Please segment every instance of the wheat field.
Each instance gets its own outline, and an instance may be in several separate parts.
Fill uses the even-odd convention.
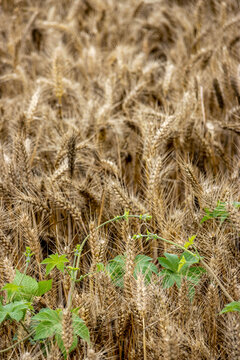
[[[32,305],[20,322],[6,318],[0,325],[0,359],[42,360],[74,359],[97,360],[117,359],[142,360],[240,360],[240,312],[220,313],[226,304],[240,300],[240,219],[239,215],[240,195],[240,6],[239,0],[28,0],[1,0],[0,5],[0,281],[0,286],[13,283],[17,271],[23,273],[26,263],[26,246],[33,252],[26,274],[39,281],[53,279],[51,289],[42,296],[35,296]],[[163,266],[157,260],[167,254],[182,255],[181,247],[193,236],[195,246],[188,249],[197,252],[204,262],[206,270],[195,285],[192,298],[189,293],[187,277],[181,276],[181,285],[164,286]],[[61,351],[53,335],[39,342],[31,335],[32,317],[44,308],[62,310],[62,340],[67,353]],[[79,338],[76,347],[70,351],[73,340],[73,308],[89,329],[90,342]],[[42,261],[54,254],[65,255],[72,267],[61,272],[56,267],[47,275]],[[120,285],[115,281],[109,265],[117,256],[125,261]],[[147,279],[143,272],[135,273],[136,256],[145,256],[153,271]],[[75,270],[75,249],[86,237],[77,268],[78,283],[70,276]],[[1,309],[5,309],[10,300],[3,289],[1,295]],[[137,215],[121,221],[107,221],[123,214]],[[146,238],[149,233],[158,235]]]

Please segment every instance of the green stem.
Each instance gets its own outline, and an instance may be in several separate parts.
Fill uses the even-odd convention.
[[[96,231],[97,230],[112,222],[124,219],[126,220],[129,218],[137,218],[141,219],[143,217],[140,215],[135,215],[123,214],[125,215],[117,216],[103,223],[96,227]],[[75,270],[73,276],[71,280],[71,286],[69,291],[67,304],[67,308],[70,309],[72,304],[72,296],[74,291],[76,279],[77,279],[77,274],[78,270]],[[74,263],[74,267],[79,268],[80,259],[83,248],[85,244],[89,238],[91,234],[88,234],[84,239],[82,243],[81,244],[76,256],[77,258],[76,267]]]
[[[155,234],[151,234],[151,233],[147,235],[140,235],[144,238],[148,238],[152,236],[152,238],[161,240],[165,242],[178,247],[187,252],[193,256],[197,257],[196,256],[196,254],[195,254],[189,250],[185,248],[185,247],[174,242],[170,240],[165,239]],[[201,258],[198,259],[201,261]]]
[[[203,261],[201,257],[199,257],[199,261],[200,261],[207,271],[212,277],[222,290],[225,295],[232,303],[234,300],[222,284],[216,275],[210,267]],[[184,247],[184,246],[178,244],[170,240],[165,239],[155,234],[147,234],[149,235],[142,235],[142,237],[151,237],[151,235],[152,235],[153,238],[161,240],[167,243],[169,243],[181,249],[196,257],[196,254],[185,248]]]

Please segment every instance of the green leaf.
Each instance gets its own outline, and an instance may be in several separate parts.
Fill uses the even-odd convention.
[[[25,275],[20,272],[16,269],[16,274],[14,279],[13,284],[20,285],[21,285],[21,288],[15,296],[15,300],[19,300],[23,298],[27,300],[30,300],[32,296],[34,296],[36,293],[38,289],[38,284],[36,280],[30,276]]]
[[[8,313],[4,311],[0,311],[0,324],[5,320],[8,314]]]
[[[145,279],[148,284],[151,281],[152,273],[158,274],[158,270],[157,268],[152,262],[152,258],[145,255],[137,255],[134,261],[136,265],[134,269],[134,277],[137,278],[137,275],[139,272],[145,275]]]
[[[0,308],[0,323],[4,321],[6,319],[10,319],[18,321],[22,320],[24,317],[27,309],[32,309],[31,303],[27,302],[24,300],[21,301],[15,301],[8,304],[4,306],[1,305]]]
[[[201,223],[205,222],[205,221],[210,219],[219,218],[221,223],[223,223],[228,216],[229,215],[227,211],[226,210],[226,203],[218,200],[217,205],[211,213],[209,209],[204,209],[207,215],[206,215],[201,219]]]
[[[65,263],[69,262],[65,255],[58,255],[57,253],[49,256],[49,258],[45,259],[40,263],[43,264],[47,264],[46,269],[46,275],[48,275],[51,271],[52,270],[56,267],[62,272],[64,272]]]
[[[64,359],[67,359],[67,353],[63,343],[62,337],[58,334],[56,334],[55,337],[58,345],[62,353],[63,353]],[[69,354],[70,353],[76,348],[78,343],[78,339],[76,335],[73,338],[73,342],[69,350]]]
[[[192,235],[194,236],[189,237],[189,241],[191,245],[193,244],[195,239],[197,235]]]
[[[186,275],[188,281],[189,281],[196,285],[199,281],[203,273],[206,273],[206,269],[205,269],[201,267],[190,267],[192,268],[188,268],[184,274],[185,275]]]
[[[49,326],[49,324],[44,322],[41,322],[36,328],[36,334],[34,338],[34,340],[38,340],[45,339],[52,336],[56,333],[56,326]]]
[[[123,284],[123,279],[125,272],[125,255],[119,255],[114,258],[114,259],[109,261],[108,265],[106,267],[107,272],[109,273],[111,278],[113,282],[116,286],[123,287],[124,283]],[[148,284],[151,281],[152,273],[158,273],[157,267],[152,263],[152,258],[145,255],[137,255],[134,260],[135,264],[134,273],[134,277],[137,278],[137,273],[141,272],[141,273],[145,275],[145,279]]]
[[[198,263],[200,259],[199,260],[199,256],[195,255],[191,255],[190,253],[186,252],[185,252],[181,255],[180,260],[180,262],[183,257],[184,257],[186,261],[185,265],[184,266],[184,267],[188,267],[194,264],[197,264]]]
[[[9,283],[5,285],[1,290],[6,290],[8,295],[8,298],[12,298],[10,297],[14,294],[12,293],[16,293],[19,292],[22,287],[22,286],[17,285],[12,283]]]
[[[164,253],[165,257],[166,258],[162,257],[158,258],[158,261],[160,264],[161,265],[167,269],[168,269],[174,272],[177,272],[179,261],[179,260],[178,256],[174,254]]]
[[[87,342],[90,343],[90,336],[89,331],[83,320],[80,317],[73,313],[73,326],[74,334],[78,335],[81,338]]]
[[[56,323],[62,320],[61,315],[61,310],[53,310],[49,308],[45,308],[41,310],[40,311],[37,315],[36,314],[33,318],[33,320],[44,321],[49,321],[55,323]]]
[[[18,309],[14,310],[16,311],[13,311],[9,314],[11,318],[12,319],[17,321],[21,321],[19,320],[23,319],[25,313],[22,311]]]
[[[51,279],[49,280],[47,280],[38,282],[38,287],[37,291],[35,295],[37,296],[41,296],[50,290],[51,290],[52,286],[52,282],[53,280]]]
[[[220,313],[221,314],[229,312],[240,312],[240,301],[236,301],[232,302],[226,305]]]
[[[123,255],[119,255],[112,260],[110,260],[106,267],[107,272],[109,273],[111,278],[113,282],[116,286],[123,287],[123,278],[125,271],[125,256]]]
[[[63,344],[62,335],[62,320],[63,314],[61,309],[54,310],[47,308],[41,310],[38,314],[33,317],[33,321],[32,325],[35,330],[35,335],[34,340],[42,340],[50,337],[55,336],[59,347],[66,358],[66,350]],[[75,309],[72,313],[73,322],[74,340],[69,352],[73,351],[76,347],[78,342],[77,336],[81,337],[84,340],[89,343],[90,339],[89,331],[82,319],[81,320],[77,314],[76,316]]]
[[[207,215],[205,215],[201,220],[200,222],[201,224],[208,220],[212,218],[211,216]]]
[[[38,340],[47,338],[52,336],[56,334],[57,333],[61,334],[62,328],[62,312],[58,310],[54,310],[47,308],[46,309],[42,309],[39,313],[32,318],[33,322],[33,327],[35,330],[35,335],[34,340]]]
[[[163,281],[163,288],[169,288],[175,284],[176,283],[179,288],[181,286],[181,282],[182,278],[181,275],[171,271],[172,270],[164,269],[159,273],[160,277],[161,275],[164,276]]]

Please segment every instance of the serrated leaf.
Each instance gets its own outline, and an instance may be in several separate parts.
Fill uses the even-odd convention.
[[[211,213],[209,209],[204,209],[207,215],[205,216],[201,219],[201,223],[205,222],[207,220],[212,219],[219,218],[221,223],[223,223],[227,218],[229,214],[228,213],[226,210],[226,203],[218,200],[217,205]]]
[[[14,279],[13,284],[20,285],[21,285],[21,287],[20,291],[17,292],[20,293],[15,295],[15,299],[19,299],[24,298],[30,300],[33,295],[37,292],[38,288],[38,284],[36,280],[30,276],[25,275],[16,269],[16,274]]]
[[[14,292],[18,292],[22,287],[22,286],[17,285],[13,283],[9,283],[5,285],[1,290],[6,290],[8,294],[8,298],[11,297]]]
[[[50,272],[52,270],[56,267],[62,272],[64,272],[65,263],[67,263],[69,262],[65,255],[60,255],[56,253],[49,256],[49,258],[45,259],[40,263],[42,264],[46,264],[46,274],[47,276]]]
[[[226,305],[220,313],[221,314],[229,312],[240,312],[240,301],[236,301],[232,302]]]
[[[63,342],[62,338],[60,334],[56,334],[55,337],[58,345],[64,357],[64,359],[67,359],[67,353],[65,348]],[[69,354],[70,353],[76,348],[78,343],[78,339],[76,335],[73,338],[73,342],[69,350]]]
[[[134,277],[137,278],[137,275],[139,272],[145,275],[145,279],[148,284],[151,281],[152,273],[158,273],[157,267],[152,263],[152,258],[145,255],[137,255],[134,261],[136,265],[135,264],[134,273]]]
[[[56,310],[48,309],[50,308],[47,308],[40,310],[40,312],[32,318],[35,320],[44,321],[57,322],[61,321],[61,319],[60,312]]]
[[[42,309],[39,313],[32,318],[33,322],[33,328],[35,328],[35,335],[34,340],[37,340],[44,339],[51,336],[55,335],[57,333],[61,333],[62,329],[62,312],[59,311],[46,308],[47,309]]]
[[[47,280],[38,282],[38,287],[37,291],[35,295],[37,296],[41,296],[47,292],[47,291],[51,290],[52,286],[52,282],[53,280],[51,279],[49,280]]]
[[[32,307],[30,303],[23,300],[22,301],[18,301],[12,302],[4,306],[1,305],[0,310],[0,323],[6,319],[10,319],[14,320],[19,321],[22,319],[23,319],[27,309],[32,309]]]
[[[73,326],[74,334],[78,335],[81,338],[87,342],[90,343],[90,336],[89,331],[83,320],[78,316],[75,314],[73,314]]]
[[[112,260],[110,260],[106,267],[106,269],[110,276],[113,282],[116,286],[123,287],[123,278],[125,271],[125,256],[123,255],[119,255]]]
[[[198,256],[192,255],[188,252],[184,252],[181,256],[180,258],[180,262],[183,257],[184,257],[186,261],[185,266],[183,267],[188,267],[194,264],[197,264],[199,261],[200,260]]]
[[[175,273],[170,270],[166,269],[163,269],[159,274],[160,276],[164,276],[163,281],[163,288],[169,288],[175,284],[176,283],[179,288],[181,286],[181,282],[182,278],[180,274]]]
[[[21,321],[19,320],[23,319],[24,315],[24,312],[20,310],[16,309],[17,310],[13,311],[9,314],[11,318],[12,319],[17,321]]]
[[[170,270],[174,272],[177,272],[179,261],[179,260],[178,256],[174,254],[164,253],[165,257],[159,257],[158,260],[161,265],[165,268]]]
[[[201,224],[208,220],[212,218],[211,216],[207,215],[205,215],[201,220],[200,222]]]
[[[53,336],[56,331],[56,328],[54,327],[49,327],[47,323],[41,322],[36,328],[36,335],[34,336],[34,340],[38,340],[45,339],[49,337]]]
[[[33,317],[33,323],[32,325],[35,330],[35,335],[34,340],[42,340],[50,337],[55,336],[58,344],[64,356],[66,355],[66,351],[62,339],[62,320],[63,314],[61,309],[54,310],[48,308],[41,310],[38,314]],[[90,339],[89,331],[83,320],[78,317],[74,311],[72,312],[73,322],[74,340],[69,352],[73,351],[77,345],[78,340],[77,336],[81,337],[81,338],[89,343]]]
[[[204,268],[200,267],[192,267],[188,269],[187,269],[185,274],[183,275],[186,275],[188,281],[196,285],[199,281],[203,273],[206,273],[206,270]]]

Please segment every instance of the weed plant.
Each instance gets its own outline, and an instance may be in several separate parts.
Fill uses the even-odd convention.
[[[0,359],[24,360],[105,360],[109,359],[150,360],[240,360],[240,218],[239,214],[240,196],[240,54],[240,0],[185,0],[1,0],[0,5],[0,294]]]

